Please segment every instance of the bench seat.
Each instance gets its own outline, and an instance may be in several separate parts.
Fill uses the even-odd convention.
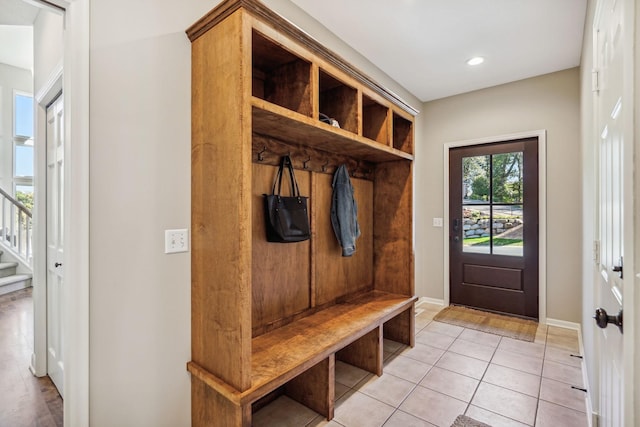
[[[305,384],[304,380],[298,382],[300,387],[305,387],[304,395],[320,396],[321,404],[307,401],[309,397],[299,396],[294,392],[287,394],[330,418],[333,416],[333,386],[335,357],[378,375],[382,375],[382,345],[383,327],[385,337],[413,346],[413,305],[417,298],[376,291],[371,291],[327,308],[257,337],[252,340],[252,386],[248,390],[238,391],[202,368],[194,362],[189,362],[187,368],[191,374],[205,383],[235,405],[243,407],[243,413],[250,412],[246,407],[257,400],[300,376],[311,375],[315,384]]]

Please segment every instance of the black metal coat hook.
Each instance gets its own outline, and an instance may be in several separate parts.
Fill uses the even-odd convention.
[[[303,169],[307,170],[308,169],[308,165],[307,164],[311,159],[311,158],[309,155],[307,159],[303,161]]]
[[[267,150],[266,146],[263,146],[263,148],[258,154],[257,158],[259,162],[263,161],[264,159],[263,153],[267,151]]]

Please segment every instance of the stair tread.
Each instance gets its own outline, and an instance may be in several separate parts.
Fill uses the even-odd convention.
[[[0,270],[5,269],[17,267],[19,264],[16,262],[0,262]]]
[[[20,281],[32,279],[32,275],[30,274],[16,274],[14,275],[4,277],[0,277],[0,286],[2,286]]]

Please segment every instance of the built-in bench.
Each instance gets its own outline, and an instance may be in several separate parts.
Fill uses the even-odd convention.
[[[414,303],[417,298],[376,291],[372,291],[330,307],[252,339],[252,387],[242,392],[236,390],[192,361],[187,364],[188,371],[229,402],[238,407],[242,414],[243,424],[251,424],[251,404],[282,386],[287,395],[323,415],[329,420],[333,418],[334,402],[335,361],[340,360],[378,375],[383,373],[383,337],[412,346],[414,345]]]

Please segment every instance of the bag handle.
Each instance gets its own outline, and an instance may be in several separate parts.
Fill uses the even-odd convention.
[[[293,197],[300,197],[300,193],[297,181],[294,172],[292,162],[290,156],[286,155],[281,157],[280,165],[273,184],[272,190],[272,194],[280,196],[281,192],[282,180],[284,172],[284,168],[286,167],[289,173],[290,183],[290,189]],[[278,187],[278,193],[275,192],[276,188],[276,183]]]

